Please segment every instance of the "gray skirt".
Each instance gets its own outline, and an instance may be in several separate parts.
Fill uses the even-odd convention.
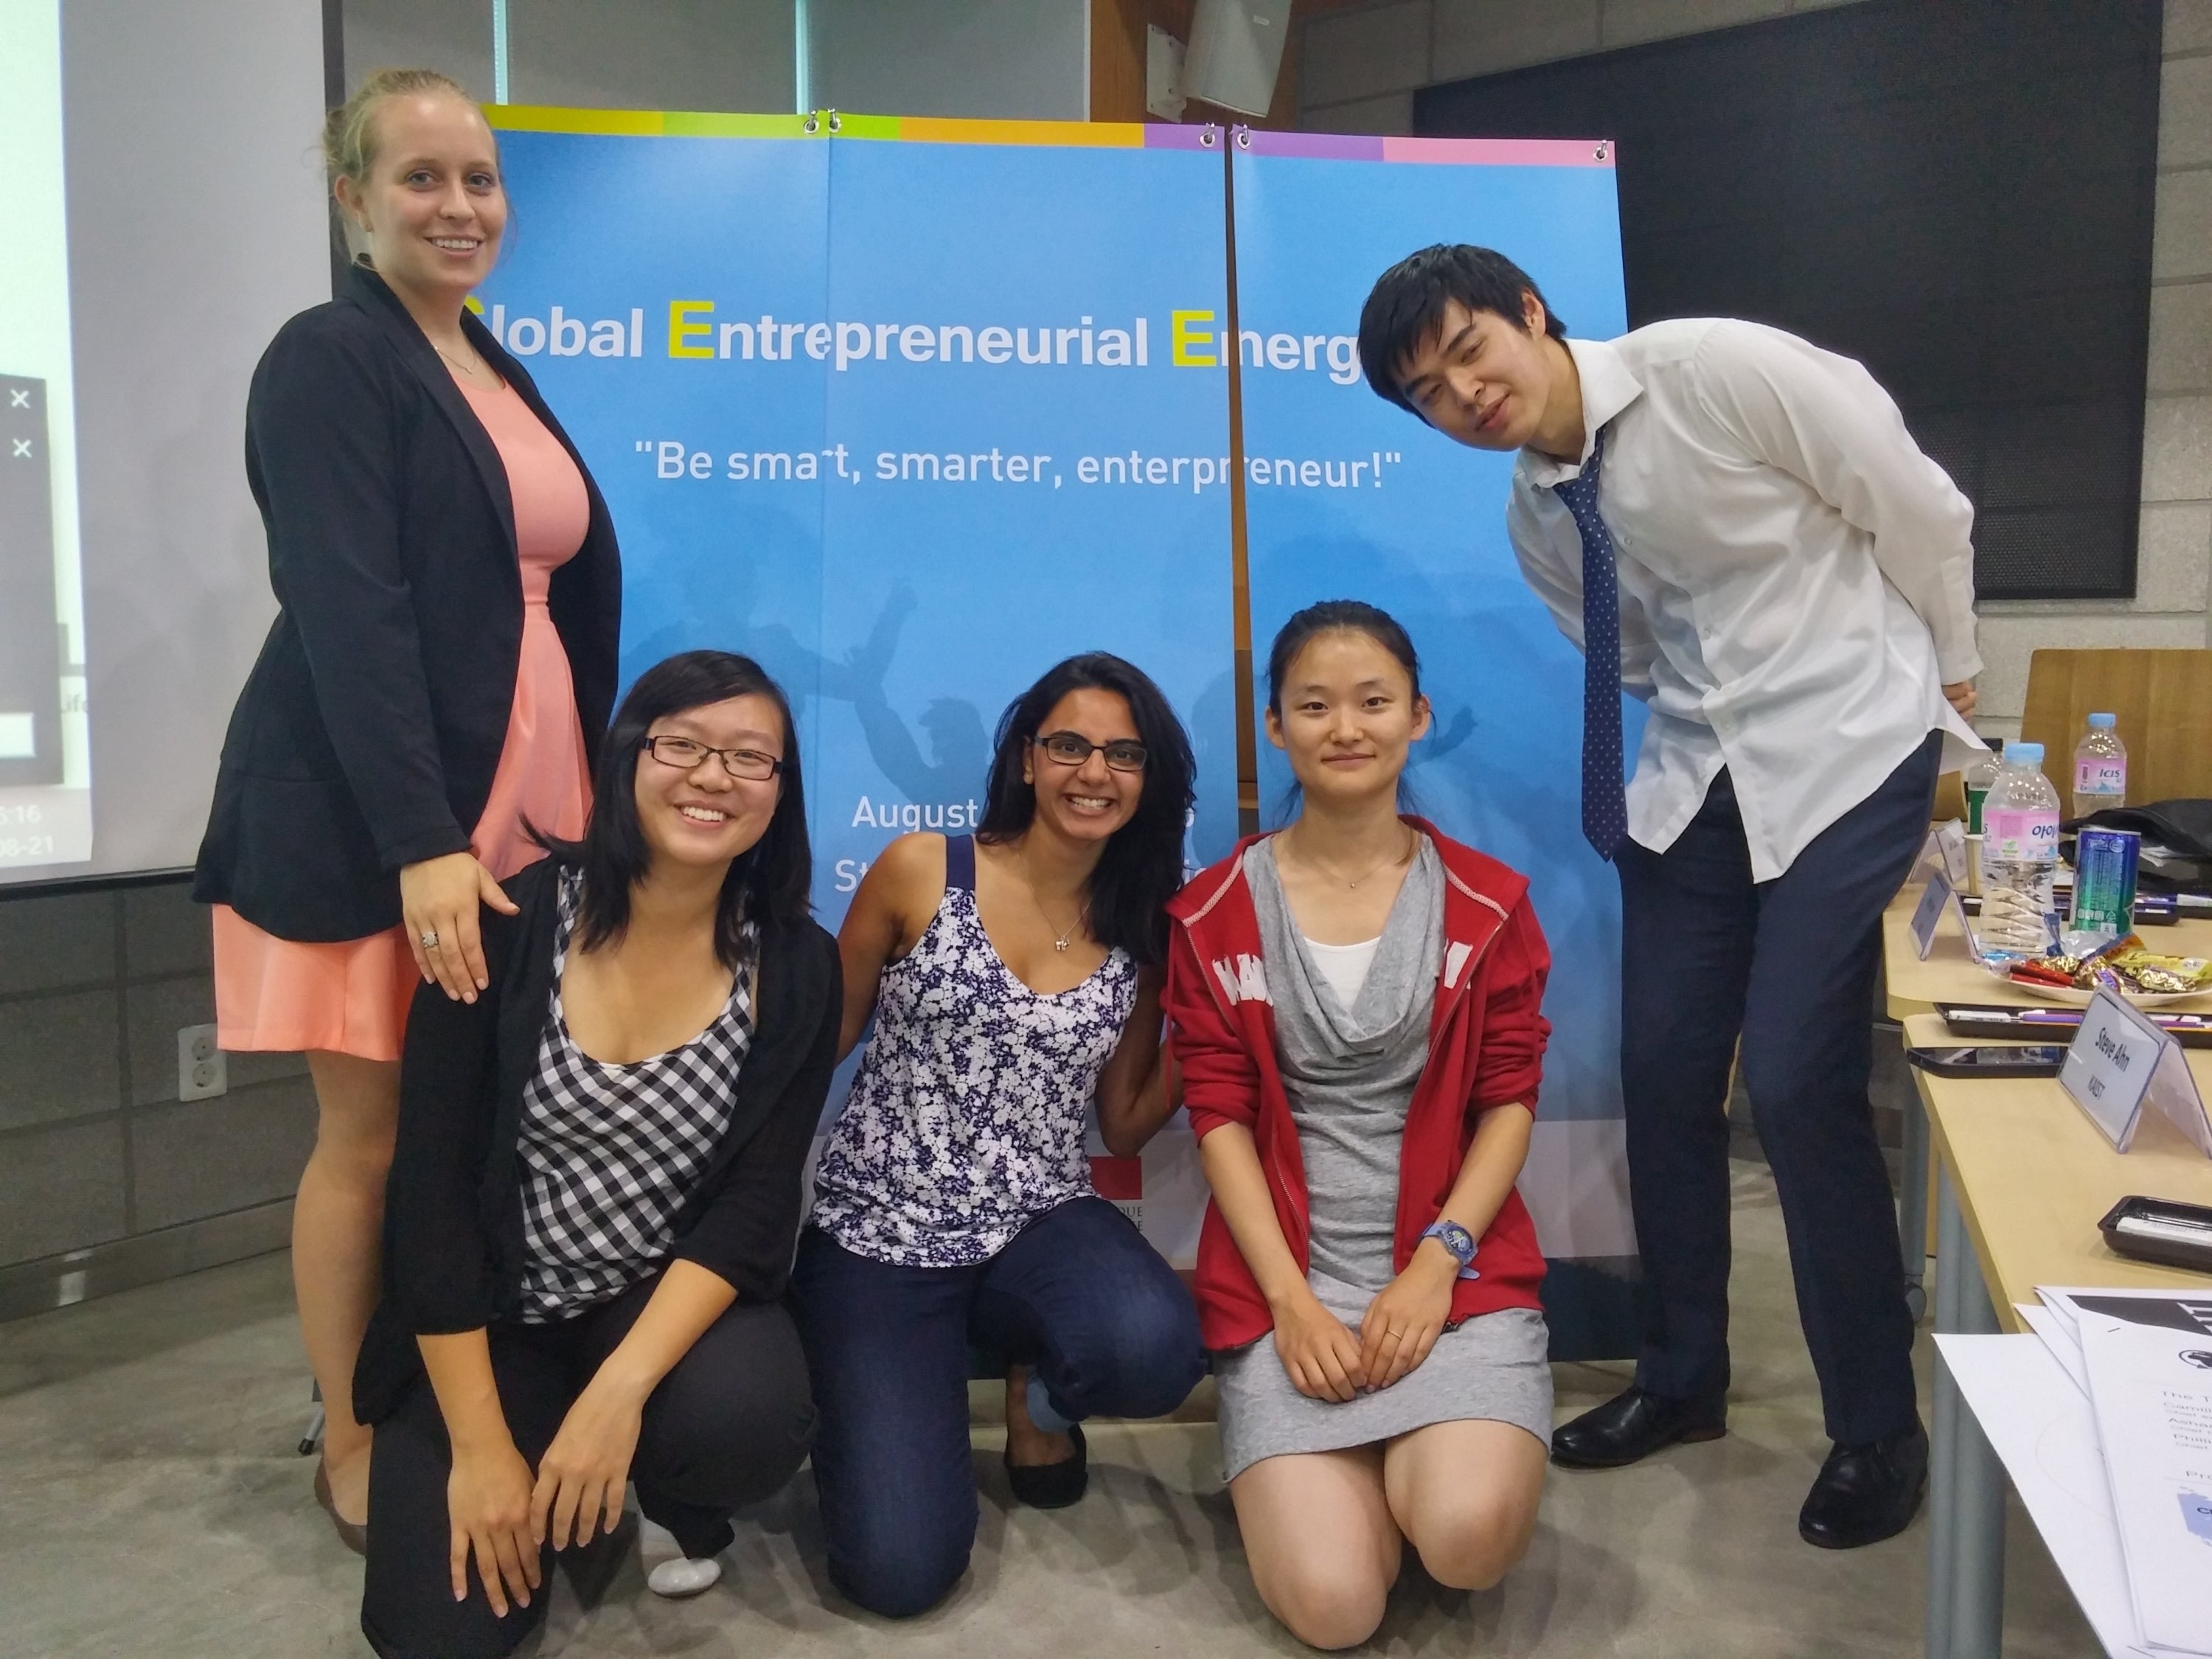
[[[1523,1428],[1548,1447],[1552,1430],[1553,1382],[1547,1358],[1548,1332],[1540,1310],[1513,1308],[1479,1316],[1442,1334],[1423,1363],[1389,1388],[1343,1402],[1315,1400],[1298,1392],[1281,1363],[1271,1334],[1242,1347],[1213,1354],[1224,1483],[1264,1458],[1287,1454],[1328,1451],[1382,1442],[1438,1422],[1474,1419],[1503,1421]],[[1354,1330],[1373,1295],[1317,1273],[1309,1280],[1325,1306]]]

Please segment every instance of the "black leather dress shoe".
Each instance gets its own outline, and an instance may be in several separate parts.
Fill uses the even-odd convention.
[[[1799,1530],[1805,1541],[1824,1548],[1847,1550],[1895,1536],[1909,1524],[1924,1494],[1928,1476],[1929,1439],[1917,1425],[1908,1432],[1860,1446],[1834,1445],[1801,1511]]]
[[[1725,1434],[1725,1401],[1674,1399],[1633,1388],[1555,1430],[1552,1443],[1552,1461],[1567,1468],[1607,1468],[1629,1465],[1674,1443],[1709,1441]]]

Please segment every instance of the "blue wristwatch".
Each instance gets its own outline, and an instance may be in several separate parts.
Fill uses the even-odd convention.
[[[1473,1279],[1480,1277],[1472,1263],[1477,1250],[1477,1240],[1465,1226],[1449,1219],[1441,1219],[1424,1231],[1421,1238],[1437,1238],[1459,1262],[1458,1278]]]

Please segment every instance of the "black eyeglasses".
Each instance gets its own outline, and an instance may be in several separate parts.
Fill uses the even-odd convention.
[[[764,781],[776,776],[786,764],[780,759],[752,750],[738,748],[718,749],[681,736],[647,737],[642,744],[646,750],[659,763],[690,772],[711,757],[719,757],[726,771],[734,778],[748,781]]]
[[[1143,771],[1148,753],[1143,743],[1132,739],[1118,739],[1097,745],[1077,732],[1061,731],[1041,736],[1036,742],[1054,763],[1073,767],[1084,765],[1094,751],[1103,752],[1109,769],[1127,774]]]

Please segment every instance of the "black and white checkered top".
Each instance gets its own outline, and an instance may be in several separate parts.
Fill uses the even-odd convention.
[[[758,934],[748,926],[744,961],[723,1012],[697,1037],[678,1048],[633,1064],[605,1064],[582,1053],[568,1034],[562,998],[565,961],[579,902],[580,872],[570,870],[561,877],[550,1004],[534,1074],[524,1091],[520,1139],[525,1249],[519,1318],[528,1323],[553,1323],[615,1296],[658,1267],[672,1249],[673,1222],[729,1124],[737,1079],[753,1035],[751,997]]]

